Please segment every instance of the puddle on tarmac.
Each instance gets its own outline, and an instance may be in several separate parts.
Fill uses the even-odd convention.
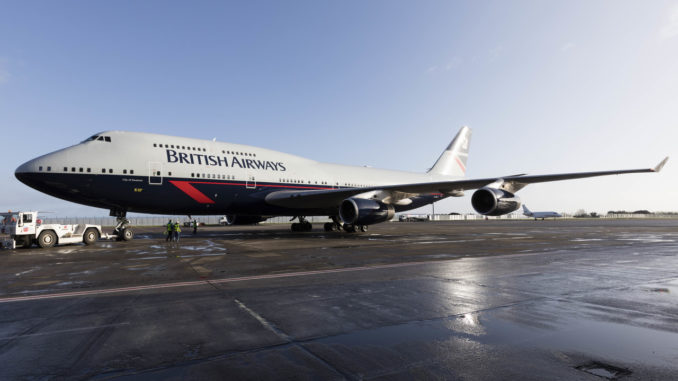
[[[629,241],[647,243],[677,242],[673,239],[667,239],[667,235],[647,234],[621,234],[617,240],[622,241]]]
[[[510,321],[494,316],[494,312],[477,314],[473,313],[437,320],[411,322],[398,325],[358,331],[326,338],[318,340],[327,344],[337,344],[360,347],[368,345],[391,346],[417,342],[442,341],[453,339],[471,340],[483,344],[495,346],[523,347],[579,353],[591,358],[625,364],[640,363],[674,368],[678,352],[678,333],[609,322],[596,321],[584,318],[575,319],[563,318],[540,325]],[[590,373],[599,371],[592,367]],[[535,313],[535,319],[541,319]]]
[[[128,259],[132,261],[146,260],[163,259],[167,259],[167,256],[150,256],[148,257],[132,258]]]
[[[412,242],[415,244],[431,244],[452,243],[458,243],[471,242],[484,241],[484,239],[470,239],[466,240],[444,240],[430,241],[426,241]],[[520,238],[516,238],[518,239],[522,239],[522,237]]]
[[[197,254],[187,255],[183,255],[177,256],[180,258],[191,258],[204,257],[219,256],[223,256],[228,255],[225,253],[217,253],[213,254]]]
[[[586,364],[575,367],[575,368],[584,372],[592,374],[596,376],[612,380],[624,376],[629,375],[632,373],[629,369],[621,368],[615,366],[594,361]]]
[[[647,292],[655,293],[659,293],[669,295],[673,297],[678,297],[678,278],[670,281],[664,282],[660,282],[647,284],[642,286],[642,289]]]

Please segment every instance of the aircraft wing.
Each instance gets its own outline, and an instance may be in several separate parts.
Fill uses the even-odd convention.
[[[276,191],[266,194],[265,201],[270,204],[283,207],[296,208],[325,208],[340,204],[345,199],[357,195],[370,192],[384,192],[388,194],[398,194],[400,199],[408,195],[413,196],[422,194],[441,193],[445,195],[458,195],[465,190],[476,189],[489,185],[513,193],[530,184],[601,176],[653,172],[659,172],[668,160],[667,157],[653,168],[572,173],[539,175],[517,175],[501,177],[478,179],[468,179],[421,183],[385,185],[372,187],[334,189],[322,190],[302,190]]]

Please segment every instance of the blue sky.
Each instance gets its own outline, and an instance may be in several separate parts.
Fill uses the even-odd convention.
[[[599,211],[624,209],[677,210],[678,81],[678,1],[493,1],[471,2],[431,1],[241,1],[237,2],[93,1],[4,2],[0,18],[0,123],[3,138],[3,208],[52,210],[61,215],[102,215],[108,212],[53,199],[18,183],[13,174],[17,166],[33,157],[76,143],[98,131],[113,129],[151,132],[219,140],[261,146],[324,161],[425,172],[462,124],[474,129],[467,176],[482,177],[527,173],[532,174],[651,167],[667,155],[673,156],[662,173],[580,180],[529,186],[518,193],[532,210]],[[436,212],[471,212],[469,196],[437,203]]]

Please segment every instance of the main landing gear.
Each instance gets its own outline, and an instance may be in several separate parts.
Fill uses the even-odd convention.
[[[339,231],[343,230],[351,233],[359,231],[361,232],[365,232],[369,229],[367,225],[362,225],[348,224],[344,223],[342,224],[337,216],[330,216],[333,222],[329,222],[324,224],[324,229],[326,232]]]
[[[293,217],[290,221],[294,221],[292,220],[297,219],[300,221],[297,223],[292,223],[291,228],[292,232],[307,232],[312,230],[312,224],[306,220],[304,216],[295,216],[297,217]]]
[[[130,222],[126,217],[126,211],[112,210],[110,212],[110,216],[115,216],[117,223],[114,229],[113,234],[117,237],[116,240],[119,241],[131,241],[134,237],[134,233],[129,226]]]
[[[351,233],[358,232],[368,232],[368,225],[359,225],[342,223],[337,216],[330,216],[332,222],[324,223],[324,230],[327,232],[338,232],[343,231]],[[303,216],[295,216],[290,221],[297,219],[300,221],[297,223],[292,223],[291,228],[292,232],[307,232],[312,230],[312,224]]]
[[[341,231],[342,229],[342,225],[338,217],[336,216],[331,216],[332,222],[325,223],[324,225],[324,229],[326,232]]]

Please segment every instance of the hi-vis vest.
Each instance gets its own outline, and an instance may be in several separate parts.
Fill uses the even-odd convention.
[[[174,228],[175,231],[177,232],[181,232],[180,226],[179,223],[175,223]]]

